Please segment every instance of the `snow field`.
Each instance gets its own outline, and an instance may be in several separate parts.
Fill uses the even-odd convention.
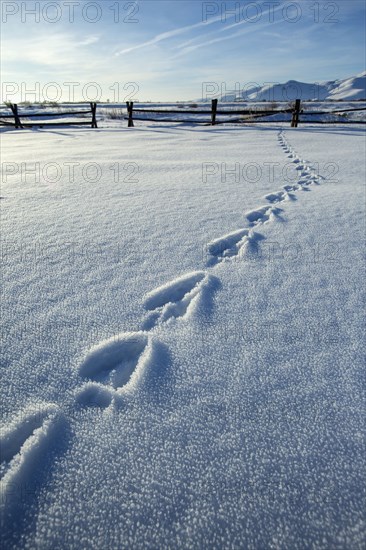
[[[60,545],[83,546],[145,547],[151,545],[214,547],[361,547],[364,540],[362,509],[361,369],[362,361],[360,300],[362,219],[362,134],[357,130],[307,130],[208,129],[195,131],[174,129],[118,133],[118,145],[113,131],[72,133],[75,144],[52,133],[5,136],[20,141],[16,154],[9,143],[9,158],[31,155],[32,140],[39,139],[46,158],[52,158],[57,140],[79,160],[99,159],[106,144],[111,161],[124,156],[142,166],[140,181],[125,185],[112,181],[106,170],[97,185],[62,180],[56,186],[24,184],[15,176],[4,188],[3,224],[8,228],[6,250],[11,260],[5,264],[5,332],[9,346],[5,351],[5,434],[3,438],[5,491],[10,479],[22,483],[39,479],[39,470],[28,449],[47,454],[55,410],[67,417],[73,438],[36,495],[16,505],[33,511],[21,543],[25,547]],[[263,175],[256,185],[213,177],[208,186],[202,182],[202,163],[216,158],[232,164],[244,154],[251,160],[292,163],[297,174],[295,182],[271,181]],[[112,253],[70,256],[64,242],[90,242],[90,238]],[[23,414],[23,422],[12,421],[14,412],[40,400],[51,401],[36,418]],[[330,163],[335,157],[340,168],[337,180],[329,182],[312,164]],[[18,542],[19,526],[5,499],[7,541]],[[34,263],[33,235],[37,234],[43,245],[34,266],[24,265],[24,249]],[[20,341],[10,328],[14,323],[30,327]],[[48,327],[34,346],[36,325]],[[117,234],[123,261],[112,254]],[[148,159],[148,169],[142,162],[143,153]]]

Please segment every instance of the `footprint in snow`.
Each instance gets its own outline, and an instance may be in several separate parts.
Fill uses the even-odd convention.
[[[279,216],[281,209],[271,206],[263,206],[263,207],[247,212],[246,215],[247,220],[249,221],[251,226],[254,226],[266,223],[266,222],[273,221]]]
[[[298,180],[298,184],[301,186],[307,186],[312,184],[313,182],[314,181],[309,178],[311,177],[306,177],[302,176],[301,179]]]
[[[286,191],[281,191],[273,193],[267,194],[264,198],[271,203],[276,203],[284,201],[296,200],[296,197],[292,194],[285,190]]]
[[[309,191],[309,189],[307,187],[303,185],[301,181],[299,181],[298,184],[289,185],[285,185],[283,188],[288,192],[295,192],[300,190],[303,191]]]
[[[159,369],[166,360],[162,360],[164,352],[162,345],[157,343],[146,331],[173,318],[187,318],[200,302],[208,307],[211,293],[218,288],[218,279],[202,271],[189,273],[154,290],[145,296],[144,305],[145,309],[151,312],[144,323],[144,330],[139,332],[127,332],[112,337],[92,347],[83,358],[79,366],[79,374],[86,381],[81,389],[77,391],[76,400],[80,405],[90,407],[107,408],[112,405],[118,405],[135,392],[155,362],[159,364]]]
[[[116,404],[126,396],[131,395],[137,388],[152,360],[153,354],[153,343],[151,338],[143,332],[132,332],[120,334],[103,341],[90,349],[79,366],[79,373],[82,378],[89,380],[77,394],[77,402],[84,406],[94,406],[105,408],[112,404]]]
[[[6,511],[8,519],[12,517],[9,509],[15,506],[20,514],[18,508],[25,505],[28,500],[33,496],[41,478],[44,473],[47,457],[53,445],[57,440],[58,429],[63,418],[55,404],[45,404],[38,408],[28,409],[24,411],[9,425],[1,429],[0,444],[1,465],[0,470],[0,509],[2,517]]]
[[[242,229],[227,234],[210,242],[206,245],[206,249],[208,257],[208,265],[211,266],[223,261],[232,259],[242,255],[247,251],[252,251],[257,245],[257,241],[262,239],[263,237],[251,229]]]
[[[190,316],[198,305],[207,298],[206,291],[214,291],[217,287],[217,279],[203,271],[196,271],[182,276],[157,288],[146,295],[143,304],[145,309],[151,312],[143,324],[143,330],[149,330],[159,324],[165,323],[171,319],[175,319],[180,318],[184,319]]]

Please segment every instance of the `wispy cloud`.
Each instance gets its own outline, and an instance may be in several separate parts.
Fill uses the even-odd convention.
[[[97,43],[100,39],[100,37],[95,35],[93,35],[86,38],[80,42],[79,43],[80,46],[85,46]]]
[[[115,56],[123,55],[139,49],[155,45],[163,41],[168,39],[191,31],[197,29],[201,28],[205,26],[210,25],[222,20],[222,14],[210,18],[205,21],[203,20],[199,22],[194,24],[181,27],[159,34],[149,40],[133,46],[120,50],[115,53]],[[227,17],[235,17],[239,12],[239,8],[227,15]]]
[[[149,40],[133,46],[117,51],[114,56],[120,56],[134,51],[140,49],[155,45],[169,39],[218,22],[223,22],[223,14],[219,14],[204,21],[174,29],[170,31],[159,34]],[[188,53],[206,45],[210,45],[219,42],[240,36],[247,33],[241,31],[238,33],[233,33],[228,36],[217,38],[207,41],[195,44],[196,41],[212,36],[214,33],[207,33],[198,37],[192,38],[174,48],[181,50],[177,55],[172,57],[172,59],[180,55]],[[230,24],[225,24],[219,29],[215,30],[215,35],[219,32],[226,32],[245,24],[248,25],[248,33],[250,29],[254,30],[253,24],[256,23],[257,15],[254,15],[247,18],[242,18],[234,23]],[[242,10],[240,6],[225,15],[225,20],[239,17]],[[269,15],[270,9],[263,9],[260,17]],[[272,15],[283,7],[280,5],[271,9]],[[267,26],[273,22],[269,19]]]
[[[237,38],[241,38],[247,34],[260,32],[262,37],[271,35],[276,36],[277,41],[285,41],[289,48],[297,48],[301,47],[299,36],[307,39],[317,31],[323,32],[324,28],[319,24],[315,23],[309,18],[304,28],[296,27],[297,38],[295,43],[293,33],[271,33],[266,29],[270,28],[277,28],[282,25],[287,25],[288,32],[294,29],[293,24],[285,21],[280,17],[276,19],[275,13],[283,8],[282,4],[272,9],[271,16],[269,10],[263,11],[261,20],[256,22],[256,16],[227,25],[214,32],[210,32],[177,45],[175,49],[179,51],[170,59],[174,59],[185,55],[202,48]],[[222,36],[217,36],[218,33],[225,33],[238,27],[242,27],[237,32],[233,32]],[[306,42],[306,46],[310,45]]]
[[[247,27],[237,32],[224,36],[222,36],[201,42],[191,44],[187,46],[183,45],[178,46],[178,49],[181,48],[180,51],[172,58],[176,58],[196,50],[205,47],[225,41],[234,39],[251,33],[258,30],[258,28],[251,27]],[[262,29],[269,26],[275,24],[269,22],[262,25],[261,28]]]

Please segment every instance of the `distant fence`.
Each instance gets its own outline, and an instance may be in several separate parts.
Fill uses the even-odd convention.
[[[90,103],[90,110],[66,111],[56,113],[44,112],[43,113],[25,112],[20,113],[17,104],[11,104],[7,107],[11,110],[12,114],[4,115],[0,115],[0,126],[11,126],[17,128],[15,129],[37,126],[37,127],[52,126],[87,125],[91,125],[92,128],[97,128],[96,114],[97,104],[95,103]],[[26,120],[32,118],[46,118],[55,117],[59,118],[69,116],[76,116],[91,114],[91,121],[72,121],[74,120],[68,121],[34,122]],[[11,122],[2,119],[15,119]],[[25,121],[21,119],[26,119]]]
[[[153,122],[186,123],[192,123],[208,125],[212,125],[230,123],[245,122],[268,123],[268,120],[259,120],[264,117],[269,117],[280,114],[291,114],[291,121],[287,120],[280,120],[276,119],[275,123],[285,123],[290,122],[292,127],[299,127],[301,114],[301,124],[327,124],[332,123],[361,124],[366,123],[366,121],[336,120],[327,121],[321,120],[309,120],[303,119],[303,116],[310,115],[324,115],[337,114],[355,111],[365,111],[366,108],[338,109],[331,111],[304,111],[301,107],[301,100],[297,99],[294,104],[294,107],[283,109],[253,110],[255,109],[225,110],[218,109],[218,99],[213,99],[211,103],[211,110],[198,110],[200,109],[184,110],[146,109],[134,108],[134,102],[127,102],[127,113],[128,127],[133,127],[136,120]],[[151,118],[134,116],[134,113],[151,113],[168,115],[175,114],[183,114],[207,115],[209,120],[168,118]],[[217,120],[218,115],[234,116],[239,115],[240,119]]]
[[[292,115],[286,119],[276,119],[272,122],[283,124],[290,123],[292,127],[297,127],[301,124],[365,124],[366,120],[349,120],[345,119],[325,120],[308,120],[306,116],[336,115],[340,116],[345,113],[360,111],[366,111],[366,107],[328,110],[320,111],[307,111],[302,108],[301,100],[297,99],[291,107],[280,109],[219,109],[217,99],[212,99],[211,104],[211,109],[177,109],[135,108],[133,102],[127,102],[127,113],[122,116],[128,121],[128,127],[134,127],[134,121],[156,122],[163,123],[184,123],[210,125],[230,123],[246,123],[267,124],[271,122],[270,117],[281,114]],[[98,103],[90,103],[90,110],[74,110],[58,112],[19,112],[18,104],[8,104],[12,114],[0,115],[0,126],[10,126],[18,129],[36,126],[41,127],[52,126],[89,125],[93,128],[97,128],[96,111]],[[42,122],[38,120],[34,122],[28,119],[35,118],[57,118],[77,116],[91,114],[91,120],[75,120]],[[164,117],[154,118],[140,116],[144,113],[162,115],[207,115],[207,118],[168,118]],[[226,120],[218,120],[217,116],[228,116]],[[238,116],[240,118],[232,118]],[[10,123],[9,119],[13,119]]]

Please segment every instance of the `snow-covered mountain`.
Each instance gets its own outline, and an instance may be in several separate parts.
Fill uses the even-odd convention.
[[[222,95],[221,100],[226,101],[246,100],[253,101],[291,101],[297,98],[304,100],[357,100],[366,99],[366,71],[356,76],[341,80],[307,83],[294,80],[290,80],[284,83],[266,83],[262,86],[254,86],[248,89],[247,86],[241,90],[230,91]]]
[[[366,99],[366,71],[356,76],[335,82],[336,86],[330,91],[328,99],[333,99],[337,100],[344,99],[349,100]]]

